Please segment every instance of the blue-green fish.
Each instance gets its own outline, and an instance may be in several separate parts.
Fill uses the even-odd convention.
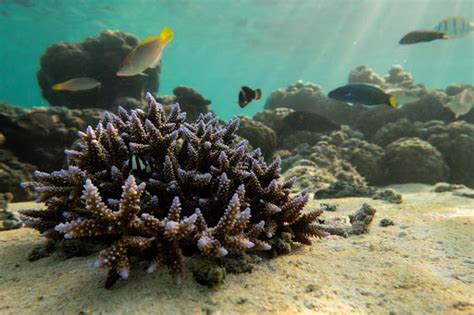
[[[397,103],[395,97],[391,95],[386,93],[381,89],[375,85],[364,83],[351,83],[344,86],[337,88],[333,90],[328,93],[328,97],[336,100],[345,102],[353,104],[360,104],[369,106],[373,105],[386,104],[393,108],[397,108]]]
[[[467,35],[474,30],[474,23],[471,22],[469,18],[465,17],[458,16],[456,17],[449,17],[443,20],[436,25],[434,29],[437,32],[443,33],[447,34],[450,38],[462,37]]]

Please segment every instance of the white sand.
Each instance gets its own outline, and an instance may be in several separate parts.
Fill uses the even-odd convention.
[[[77,314],[81,311],[91,314],[142,314],[146,313],[165,314],[286,314],[305,313],[358,314],[388,314],[391,310],[397,314],[445,314],[474,314],[474,200],[455,196],[449,192],[438,194],[430,193],[430,185],[405,185],[394,187],[404,193],[404,203],[398,205],[362,198],[333,199],[328,202],[339,204],[337,212],[326,213],[324,217],[343,216],[358,209],[364,201],[377,208],[377,213],[368,235],[345,238],[334,236],[314,241],[313,246],[299,246],[292,254],[263,262],[255,266],[252,273],[227,276],[224,284],[215,290],[196,284],[189,271],[193,261],[187,261],[186,268],[187,273],[181,288],[177,288],[165,269],[149,275],[139,268],[133,269],[128,280],[118,282],[110,291],[102,288],[107,271],[87,266],[96,256],[63,260],[56,255],[33,262],[26,261],[28,253],[43,240],[34,230],[24,229],[0,232],[0,314]],[[391,218],[397,225],[384,228],[377,225],[385,217]],[[33,207],[33,204],[18,203],[10,205],[12,210]],[[311,201],[307,209],[317,206],[324,201]]]

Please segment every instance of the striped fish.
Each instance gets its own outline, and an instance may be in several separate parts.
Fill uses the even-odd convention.
[[[130,171],[132,174],[140,176],[141,175],[150,174],[152,170],[150,165],[148,161],[145,160],[136,154],[133,154],[129,159],[125,161],[125,164],[129,166]]]
[[[471,22],[469,18],[457,16],[458,17],[449,17],[445,19],[438,23],[434,29],[435,31],[448,34],[449,38],[466,36],[472,31],[474,30],[474,23]]]

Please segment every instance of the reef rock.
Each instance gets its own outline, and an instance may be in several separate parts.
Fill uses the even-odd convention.
[[[98,108],[109,109],[116,108],[116,99],[123,97],[130,97],[141,100],[145,91],[156,92],[159,84],[158,79],[160,67],[144,70],[145,76],[118,77],[116,73],[127,54],[138,44],[138,40],[135,36],[117,31],[107,30],[96,36],[87,38],[81,42],[59,42],[47,48],[40,61],[40,68],[37,74],[37,80],[42,92],[43,97],[53,106],[65,106],[71,108]],[[101,82],[101,87],[94,89],[80,92],[54,91],[50,88],[54,84],[78,77],[89,77]]]
[[[286,178],[297,177],[297,188],[308,188],[313,191],[325,188],[338,181],[344,181],[360,186],[367,185],[364,179],[350,163],[343,159],[336,146],[325,141],[320,141],[317,145],[312,147],[306,146],[301,146],[297,148],[297,154],[289,158],[290,167],[282,174]]]
[[[462,183],[474,188],[474,125],[467,123],[464,121],[456,121],[444,126],[439,125],[432,128],[428,128],[426,136],[426,140],[439,150],[443,156],[447,164],[450,168],[450,174],[449,181],[455,183]]]
[[[381,86],[383,86],[385,82],[384,78],[378,74],[372,69],[367,65],[361,65],[354,69],[350,72],[348,82],[351,83],[367,83],[376,85]]]
[[[474,188],[474,179],[471,175],[474,171],[474,125],[463,121],[457,121],[447,124],[441,121],[417,122],[412,122],[406,119],[402,119],[393,123],[389,123],[378,131],[373,138],[373,142],[385,146],[402,137],[416,137],[428,142],[433,146],[441,153],[444,160],[450,169],[449,181],[455,183],[462,183]]]
[[[13,212],[9,211],[8,210],[8,203],[12,201],[13,197],[14,196],[10,193],[0,193],[0,231],[9,230],[13,229],[20,228],[22,225],[21,221],[17,218]]]
[[[19,183],[31,179],[31,174],[36,168],[35,166],[28,164],[20,162],[9,150],[0,149],[0,193],[9,193],[13,194],[16,201],[23,201],[32,199],[32,195],[20,187]]]
[[[255,148],[261,148],[263,155],[267,158],[271,157],[277,145],[276,136],[275,132],[270,128],[261,123],[250,118],[246,116],[239,116],[240,126],[237,132],[237,135],[245,139],[248,139],[251,146]]]
[[[176,104],[167,115],[162,105],[157,103],[150,93],[146,95],[150,106],[147,112],[140,110],[127,111],[120,109],[117,115],[106,113],[96,128],[88,127],[86,132],[81,132],[79,150],[67,150],[69,168],[49,173],[35,172],[33,182],[25,183],[25,188],[32,189],[46,206],[46,210],[21,210],[25,225],[36,229],[49,238],[81,239],[86,237],[113,240],[112,244],[100,254],[95,266],[109,269],[105,286],[110,287],[120,278],[128,278],[132,261],[144,260],[149,262],[149,273],[161,266],[167,266],[179,285],[183,274],[183,257],[198,254],[211,258],[226,256],[229,251],[267,251],[286,234],[291,235],[291,241],[306,244],[311,244],[310,237],[327,235],[311,225],[322,212],[318,210],[304,214],[300,212],[307,202],[309,194],[306,190],[294,196],[290,195],[295,178],[280,183],[280,158],[268,164],[264,161],[260,148],[247,153],[248,140],[237,141],[235,133],[239,120],[232,120],[222,127],[212,113],[203,114],[193,123],[185,123],[185,116]],[[131,158],[138,162],[138,170],[130,162]]]
[[[365,202],[360,209],[354,213],[349,215],[350,225],[346,225],[338,223],[334,224],[327,224],[326,222],[322,224],[315,224],[318,228],[332,235],[337,235],[345,237],[353,235],[358,235],[363,234],[368,232],[368,228],[372,221],[377,210]]]
[[[413,84],[414,80],[412,74],[408,72],[406,72],[402,66],[398,64],[399,65],[393,65],[389,71],[388,76],[387,74],[384,78],[386,83],[396,85],[409,86]]]
[[[382,159],[383,161],[384,152],[383,148],[375,144],[355,138],[351,138],[341,143],[341,144],[338,148],[343,159],[344,159],[353,165],[360,175],[361,174],[369,184],[376,185],[383,182]]]
[[[77,131],[83,129],[89,124],[96,124],[103,110],[97,109],[72,110],[62,107],[35,107],[28,109],[5,105],[0,108],[0,132],[4,134],[6,138],[4,147],[12,151],[21,161],[35,165],[44,170],[51,170],[62,166],[65,160],[63,154],[64,149],[68,147],[73,143],[77,136]]]
[[[190,121],[195,121],[201,113],[207,113],[210,111],[209,108],[211,101],[207,99],[201,94],[193,88],[188,86],[177,86],[173,91],[174,96],[157,96],[156,98],[157,102],[161,103],[166,107],[171,107],[173,104],[178,103],[182,109],[187,115],[187,119]]]
[[[300,80],[286,88],[281,88],[271,93],[271,94],[267,99],[264,108],[267,109],[274,109],[280,107],[285,107],[290,108],[296,111],[314,111],[313,107],[319,104],[323,104],[328,102],[328,99],[319,85],[309,82],[306,83]]]
[[[384,200],[390,203],[400,204],[402,201],[401,195],[390,189],[379,189],[375,187],[362,185],[364,186],[353,185],[355,184],[342,181],[338,181],[331,185],[327,188],[319,190],[314,194],[314,199],[342,198],[349,197],[367,197],[371,198],[375,200]]]
[[[444,160],[440,152],[433,146],[429,143],[418,138],[401,138],[387,146],[384,156],[383,163],[383,167],[386,172],[385,176],[390,183],[420,183],[433,184],[440,181],[445,181],[448,177],[449,173],[449,169]]]

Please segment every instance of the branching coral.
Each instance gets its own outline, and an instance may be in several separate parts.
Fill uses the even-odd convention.
[[[67,150],[69,169],[49,173],[36,172],[34,181],[23,184],[38,194],[38,201],[46,203],[47,210],[24,210],[25,224],[52,238],[59,237],[69,238],[106,237],[114,242],[101,253],[95,265],[110,269],[105,286],[111,286],[118,278],[128,278],[132,256],[150,262],[149,272],[164,264],[180,283],[183,273],[182,258],[197,253],[209,257],[224,257],[230,250],[241,251],[253,250],[262,251],[271,249],[271,243],[290,232],[295,242],[310,244],[310,236],[321,237],[325,235],[311,224],[321,212],[301,213],[308,200],[308,191],[293,196],[289,195],[295,179],[279,182],[280,158],[267,165],[259,149],[248,152],[246,139],[238,142],[235,133],[240,121],[234,119],[222,127],[212,114],[201,114],[195,123],[185,123],[185,116],[176,104],[167,116],[162,106],[148,93],[149,111],[133,110],[129,112],[119,108],[118,115],[106,113],[95,129],[90,126],[85,133],[80,132],[81,146],[77,151]]]

